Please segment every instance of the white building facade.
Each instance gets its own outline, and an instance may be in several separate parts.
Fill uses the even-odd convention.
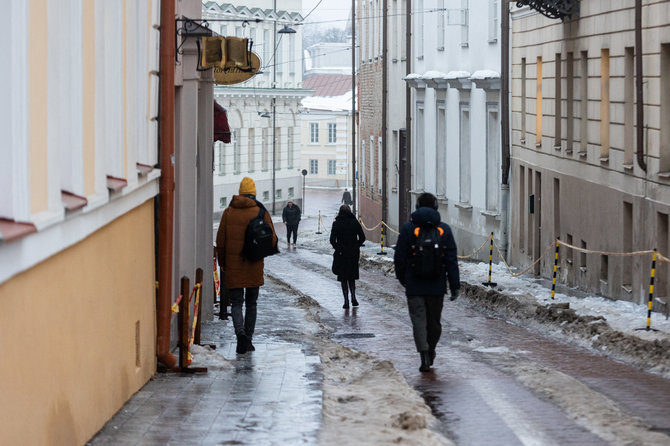
[[[214,99],[227,110],[231,134],[231,144],[215,143],[214,148],[214,220],[216,221],[238,191],[240,180],[246,176],[251,177],[256,183],[257,197],[271,212],[274,203],[275,212],[280,212],[289,198],[301,204],[302,182],[300,171],[300,120],[299,111],[300,101],[309,94],[302,90],[302,31],[300,26],[294,26],[302,20],[300,13],[302,5],[300,0],[281,1],[277,10],[273,10],[273,0],[250,0],[234,4],[212,1],[203,1],[203,17],[213,19],[227,19],[232,21],[212,21],[209,26],[219,35],[249,38],[253,43],[252,49],[261,59],[261,72],[246,82],[231,86],[214,86]],[[290,34],[274,34],[283,28],[286,24],[297,32]]]
[[[501,197],[507,196],[501,192],[500,91],[500,6],[498,0],[418,0],[412,23],[413,33],[411,60],[411,73],[405,79],[412,89],[410,112],[412,117],[411,140],[411,203],[420,193],[429,192],[438,196],[441,218],[450,225],[454,233],[460,254],[473,252],[492,232],[497,240],[502,239],[506,217]],[[481,253],[480,257],[488,257],[488,253]]]
[[[352,126],[351,111],[351,91],[341,96],[329,97],[311,97],[303,99],[302,130],[301,165],[308,173],[305,179],[307,186],[338,188],[350,187],[350,162]]]

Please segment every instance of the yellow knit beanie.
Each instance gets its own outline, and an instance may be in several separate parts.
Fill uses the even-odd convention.
[[[256,195],[256,189],[254,181],[250,178],[248,177],[244,177],[241,181],[239,188],[239,194],[242,195]]]

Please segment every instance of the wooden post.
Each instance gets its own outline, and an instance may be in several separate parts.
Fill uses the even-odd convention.
[[[203,297],[202,289],[201,287],[200,296],[200,301],[197,308],[197,313],[195,313],[197,320],[195,332],[194,337],[194,344],[200,345],[201,320],[201,317],[203,302],[202,303]],[[195,278],[196,284],[200,284],[202,287],[203,281],[203,269],[197,268]]]
[[[179,335],[179,367],[183,369],[188,367],[188,358],[189,336],[188,324],[190,319],[189,315],[190,293],[190,283],[188,278],[184,276],[181,279],[181,292],[182,298],[179,307],[178,325]]]

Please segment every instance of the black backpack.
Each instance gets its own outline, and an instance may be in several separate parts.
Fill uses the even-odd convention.
[[[251,220],[248,225],[245,232],[245,238],[242,253],[243,258],[249,261],[259,261],[266,257],[274,254],[278,252],[277,246],[273,243],[273,231],[271,225],[264,220],[266,211],[263,205],[257,202],[260,208],[258,215]]]
[[[443,271],[444,253],[444,248],[442,244],[442,236],[445,232],[440,226],[427,225],[422,227],[417,226],[414,230],[413,241],[411,248],[411,258],[410,265],[416,277],[423,279],[437,279]]]

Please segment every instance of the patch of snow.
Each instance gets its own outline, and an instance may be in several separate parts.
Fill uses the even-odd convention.
[[[479,80],[480,79],[496,79],[500,78],[500,74],[498,72],[490,70],[479,70],[474,72],[470,78]]]
[[[421,76],[421,78],[426,79],[445,79],[447,78],[447,74],[439,71],[434,70],[430,70],[425,73]]]
[[[466,78],[470,78],[470,72],[466,71],[458,70],[447,72],[446,79],[455,79]]]
[[[474,351],[484,353],[499,353],[497,354],[509,353],[509,349],[508,348],[503,346],[498,346],[500,347],[478,347],[473,350]]]

